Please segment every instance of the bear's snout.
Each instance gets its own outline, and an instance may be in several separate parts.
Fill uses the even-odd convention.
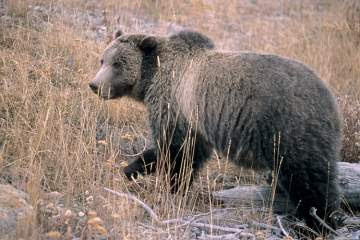
[[[90,82],[92,83],[89,83],[89,86],[94,93],[98,94],[98,88],[97,84],[93,83],[95,82]]]

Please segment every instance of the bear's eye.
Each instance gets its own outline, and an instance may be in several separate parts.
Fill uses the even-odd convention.
[[[117,62],[114,62],[113,65],[113,67],[118,68],[122,67],[121,66],[121,63]]]
[[[104,62],[104,60],[102,58],[100,61],[100,65],[102,66]]]

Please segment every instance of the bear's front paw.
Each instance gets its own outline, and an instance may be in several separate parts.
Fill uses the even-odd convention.
[[[138,176],[138,172],[131,167],[132,166],[128,166],[124,168],[123,171],[126,176],[129,179],[127,180],[132,180],[137,178]]]

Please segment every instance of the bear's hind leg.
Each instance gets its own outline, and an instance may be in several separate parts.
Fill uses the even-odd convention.
[[[306,222],[308,226],[320,232],[326,231],[313,216],[310,215],[310,209],[313,207],[317,209],[316,214],[327,223],[331,225],[332,221],[328,218],[331,213],[339,208],[339,192],[336,177],[336,170],[335,161],[331,162],[328,162],[324,159],[320,159],[313,158],[306,160],[302,159],[302,164],[291,163],[290,159],[284,159],[283,165],[280,170],[279,183],[288,193],[291,200],[297,208],[296,214],[299,218],[303,218]]]

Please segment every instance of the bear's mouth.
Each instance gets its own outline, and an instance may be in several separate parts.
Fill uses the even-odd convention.
[[[111,96],[110,96],[111,98],[110,99],[120,98],[124,96],[126,96],[130,94],[132,90],[132,86],[128,85],[125,85],[120,87],[115,87],[117,88],[110,92]]]
[[[111,87],[108,91],[102,91],[105,89],[101,89],[97,91],[94,91],[99,97],[105,100],[109,100],[114,99],[121,98],[121,97],[129,95],[131,93],[132,87],[128,85],[124,85],[124,86]]]

